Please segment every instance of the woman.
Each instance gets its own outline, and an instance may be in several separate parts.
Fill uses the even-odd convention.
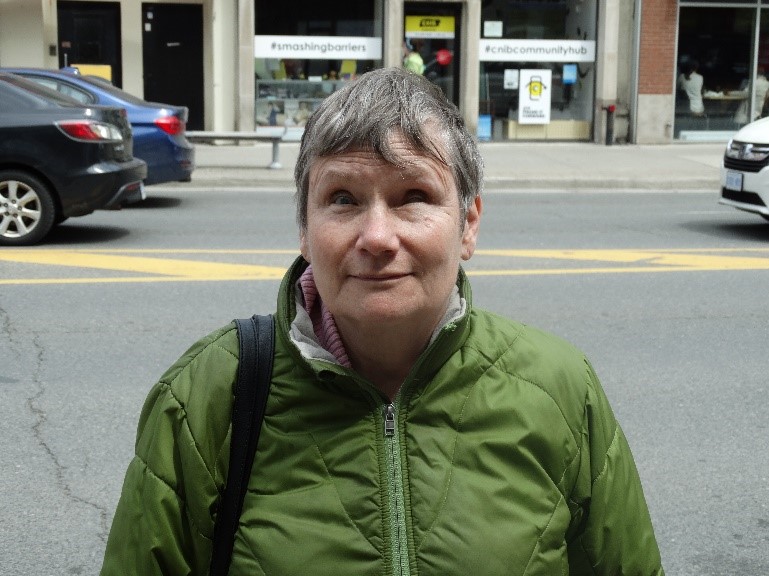
[[[482,159],[456,108],[427,80],[400,68],[372,71],[328,97],[307,122],[295,171],[301,254],[284,278],[278,297],[273,377],[266,414],[233,551],[231,574],[379,575],[384,574],[663,574],[659,554],[633,458],[593,371],[583,355],[560,339],[473,307],[469,283],[459,264],[474,255],[481,215]],[[150,394],[141,417],[135,459],[130,465],[108,542],[102,574],[207,574],[218,497],[227,478],[228,430],[239,345],[232,324],[196,343],[161,379]]]
[[[696,61],[689,61],[684,65],[684,69],[679,78],[679,89],[685,92],[689,100],[689,105],[690,111],[693,115],[700,116],[704,115],[705,111],[702,94],[704,81],[703,77],[697,72],[698,64]]]

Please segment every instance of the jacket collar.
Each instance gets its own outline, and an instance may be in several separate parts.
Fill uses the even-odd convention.
[[[362,380],[353,370],[341,366],[331,353],[321,347],[314,333],[312,322],[302,305],[296,286],[299,279],[309,265],[301,256],[296,259],[283,278],[278,297],[278,311],[276,319],[276,331],[279,337],[284,340],[295,362],[306,367],[325,380],[333,374],[351,376],[358,380]],[[446,361],[466,340],[469,329],[469,321],[472,304],[472,294],[466,274],[460,267],[458,275],[456,296],[441,325],[432,336],[430,342],[425,351],[421,354],[412,370],[409,380],[420,381],[429,380],[443,365]]]

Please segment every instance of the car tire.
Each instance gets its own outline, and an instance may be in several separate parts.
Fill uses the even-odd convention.
[[[0,246],[20,246],[38,243],[49,233],[54,224],[56,217],[56,210],[52,194],[48,185],[43,182],[38,178],[26,172],[17,170],[2,170],[0,174]]]

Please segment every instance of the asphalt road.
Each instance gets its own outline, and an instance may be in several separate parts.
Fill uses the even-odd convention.
[[[475,305],[548,329],[572,341],[590,356],[635,453],[668,574],[682,576],[769,575],[769,417],[766,411],[769,260],[769,225],[759,218],[717,205],[714,193],[488,193],[477,254],[466,267],[472,278]],[[109,526],[132,447],[141,404],[151,384],[194,340],[233,318],[272,311],[280,274],[298,252],[291,194],[222,189],[208,190],[183,185],[152,189],[145,205],[66,221],[42,247],[0,250],[0,511],[0,574],[97,574]]]

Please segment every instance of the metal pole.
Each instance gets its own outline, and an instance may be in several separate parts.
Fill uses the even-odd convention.
[[[272,161],[269,167],[271,169],[278,169],[283,168],[279,160],[279,145],[280,141],[277,139],[272,140]]]
[[[605,145],[612,145],[614,140],[614,115],[616,110],[616,106],[612,104],[603,108],[607,111],[606,126],[606,130]]]

